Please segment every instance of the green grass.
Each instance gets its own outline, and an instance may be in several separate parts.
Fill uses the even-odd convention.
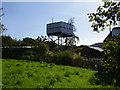
[[[4,59],[2,61],[2,87],[5,88],[110,88],[114,86],[110,85],[94,85],[89,82],[90,80],[97,71],[89,70],[90,69],[85,69],[77,67],[66,66],[62,65],[58,65],[50,63],[41,62],[37,62],[22,60]]]

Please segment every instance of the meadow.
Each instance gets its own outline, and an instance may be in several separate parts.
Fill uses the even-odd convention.
[[[94,71],[89,69],[85,69],[77,67],[68,66],[62,65],[58,65],[51,63],[32,61],[26,60],[22,60],[6,59],[2,59],[2,88],[112,88],[115,86],[111,85],[97,85],[93,83],[90,82],[91,78],[95,75],[94,74],[98,72],[99,71]]]

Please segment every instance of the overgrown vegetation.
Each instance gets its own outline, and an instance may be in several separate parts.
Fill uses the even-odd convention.
[[[2,69],[2,76],[3,88],[112,88],[115,86],[111,85],[101,85],[103,84],[96,85],[91,82],[93,80],[92,78],[97,71],[90,70],[88,69],[84,69],[76,67],[67,66],[61,65],[56,65],[52,63],[38,62],[31,61],[27,60],[19,60],[7,59],[3,59],[2,62],[3,62]]]
[[[81,67],[94,69],[94,66],[96,64],[92,62],[87,59],[87,58],[95,56],[99,56],[102,54],[98,51],[97,51],[90,49],[86,46],[78,47],[74,45],[72,46],[62,46],[62,50],[60,46],[59,48],[56,43],[52,40],[51,41],[47,41],[47,37],[42,36],[37,38],[37,39],[28,38],[28,37],[22,39],[24,40],[20,41],[18,41],[14,39],[9,36],[2,36],[2,38],[3,44],[2,42],[3,48],[3,58],[12,59],[21,59],[25,60],[40,61],[48,62],[53,63],[64,65],[68,65]],[[91,55],[92,50],[93,52]]]
[[[104,31],[106,27],[113,26],[111,25],[116,25],[117,24],[117,20],[120,21],[120,10],[119,12],[120,8],[120,2],[119,1],[117,2],[112,1],[108,2],[104,2],[104,4],[103,5],[98,7],[95,13],[89,13],[88,16],[90,22],[92,22],[91,28],[92,26],[93,30],[94,31],[98,31],[96,32]]]
[[[73,53],[69,51],[64,51],[60,52],[56,52],[54,55],[54,59],[53,62],[57,63],[58,64],[68,65],[72,65],[72,63],[74,59],[74,53]]]
[[[105,81],[102,79],[103,77],[99,75],[101,73],[107,76],[111,75],[109,76],[111,77],[107,80],[111,83],[114,83],[115,85],[120,86],[120,36],[112,36],[108,38],[107,37],[107,41],[106,39],[103,47],[105,52],[104,62],[103,60],[102,65],[103,67],[102,72],[100,72],[96,75],[97,79],[98,79]],[[89,13],[88,16],[90,22],[92,22],[91,28],[92,26],[93,30],[93,31],[100,32],[100,31],[104,31],[107,26],[111,27],[113,25],[117,25],[117,21],[120,21],[120,2],[114,2],[110,1],[112,2],[104,2],[103,6],[99,6],[96,11],[95,13]]]
[[[108,38],[104,44],[105,54],[105,60],[103,62],[103,69],[104,73],[105,73],[112,76],[112,82],[114,82],[114,83],[119,85],[120,87],[120,36],[114,36],[116,37]]]
[[[102,57],[104,53],[102,53],[88,49],[86,46],[82,48],[75,46],[74,47],[75,39],[79,40],[79,38],[78,37],[72,37],[66,38],[65,43],[66,46],[63,46],[63,51],[59,52],[59,48],[57,45],[53,40],[49,41],[47,37],[42,36],[35,39],[27,37],[22,40],[19,40],[13,39],[9,36],[2,36],[3,56],[4,58],[25,59],[23,60],[3,59],[3,78],[3,88],[97,88],[120,87],[120,54],[120,36],[112,37],[113,38],[108,38],[104,44],[105,56],[104,60],[102,63],[102,67],[103,68],[99,67],[100,71],[93,71],[88,69],[94,69],[96,68],[94,67],[96,63],[89,61],[88,57],[89,58],[94,57]],[[89,13],[88,16],[90,22],[93,22],[91,26],[93,30],[99,32],[105,30],[105,28],[112,25],[116,25],[116,17],[117,15],[117,20],[120,21],[120,11],[119,13],[120,2],[116,3],[109,2],[105,2],[103,6],[99,6],[97,9],[96,13]],[[2,31],[6,30],[3,24],[1,24],[0,27]],[[62,66],[64,65],[71,65],[69,66]],[[79,66],[77,67],[70,67],[72,66]],[[101,66],[101,63],[97,65]],[[59,64],[59,66],[54,64]],[[81,69],[83,68],[87,68],[87,69]],[[49,62],[49,64],[47,63],[45,62]],[[78,68],[78,67],[82,67],[82,68]]]

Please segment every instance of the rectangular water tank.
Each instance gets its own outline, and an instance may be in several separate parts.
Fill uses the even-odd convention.
[[[120,35],[120,27],[114,27],[112,30],[112,36],[116,36]]]
[[[60,35],[64,36],[64,35],[68,36],[72,35],[70,36],[74,35],[73,31],[73,27],[74,27],[72,24],[63,22],[54,22],[56,23],[51,23],[47,24],[47,35]]]

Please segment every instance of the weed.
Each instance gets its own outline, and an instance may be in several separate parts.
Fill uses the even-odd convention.
[[[53,85],[56,81],[57,83],[57,79],[56,78],[52,78],[50,81],[50,85]]]
[[[21,65],[17,63],[16,66],[20,66]]]
[[[22,85],[22,81],[18,81],[17,80],[16,85]]]
[[[2,65],[3,66],[2,71],[2,83],[3,81],[2,87],[5,88],[100,88],[109,87],[109,88],[113,87],[111,84],[107,85],[103,83],[97,81],[99,81],[104,80],[102,79],[98,79],[95,77],[94,76],[96,73],[96,71],[86,69],[75,67],[60,65],[50,64],[43,62],[38,62],[22,60],[4,59]],[[103,75],[98,75],[98,76],[103,78],[107,78],[108,77],[103,74]],[[93,77],[92,79],[90,78]],[[114,82],[116,82],[115,80]],[[96,84],[97,83],[99,84]]]
[[[74,71],[75,76],[76,75],[79,75],[79,71]]]
[[[70,72],[67,72],[63,75],[65,75],[65,77],[70,77],[70,75],[74,75]]]
[[[62,77],[64,77],[60,74],[57,74],[54,76],[58,82],[62,82]]]

